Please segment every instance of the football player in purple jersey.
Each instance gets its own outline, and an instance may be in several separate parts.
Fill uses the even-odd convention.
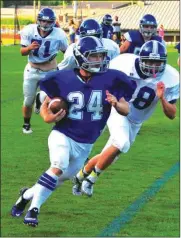
[[[103,17],[103,19],[101,25],[103,32],[103,38],[112,39],[114,28],[113,30],[112,22],[113,20],[111,15],[107,14]]]
[[[104,48],[101,40],[93,36],[87,36],[80,39],[76,44],[74,51],[74,56],[80,69],[63,70],[49,73],[40,82],[40,89],[45,92],[47,96],[40,109],[40,114],[46,123],[55,123],[55,124],[49,136],[48,141],[50,161],[51,164],[47,171],[42,174],[35,185],[28,189],[21,190],[21,195],[13,207],[11,211],[12,216],[21,216],[28,202],[31,200],[31,203],[27,213],[24,218],[24,223],[34,227],[38,225],[38,216],[41,206],[48,198],[56,188],[58,184],[62,184],[65,180],[72,179],[81,168],[89,155],[95,142],[101,134],[105,126],[113,106],[118,113],[125,116],[129,113],[129,106],[128,101],[130,100],[135,89],[135,85],[127,75],[117,70],[112,70],[108,69],[109,61],[107,57],[107,49]],[[65,99],[69,105],[69,111],[68,116],[62,108],[57,114],[52,114],[48,109],[48,101],[55,97],[61,97]]]
[[[150,14],[145,14],[141,19],[139,25],[139,30],[131,30],[125,33],[124,36],[126,39],[126,40],[120,47],[120,53],[132,53],[138,55],[141,47],[144,43],[150,40],[156,40],[164,44],[165,46],[165,43],[160,36],[156,35],[157,33],[157,22],[154,16]]]

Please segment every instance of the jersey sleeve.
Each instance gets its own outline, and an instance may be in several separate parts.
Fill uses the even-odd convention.
[[[126,32],[124,35],[125,39],[130,42],[132,42],[131,35],[130,37],[130,32]]]
[[[112,59],[119,55],[120,55],[120,50],[118,44],[116,44],[115,41],[113,45],[114,49]]]
[[[67,56],[69,57],[64,57],[64,59],[57,65],[59,70],[65,70],[77,68],[77,65],[74,57],[72,56]]]
[[[134,92],[136,88],[136,83],[132,80],[131,79],[131,78],[124,73],[119,71],[118,72],[118,80],[116,96],[118,100],[123,96],[126,101],[130,101]]]
[[[31,44],[31,29],[29,25],[25,27],[20,31],[20,35],[21,39],[20,44],[23,46],[27,46]]]
[[[68,43],[68,39],[64,31],[60,29],[59,28],[60,32],[60,38],[61,40],[60,41],[59,50],[65,52],[67,49],[69,44]]]
[[[65,70],[77,68],[77,65],[75,59],[73,55],[73,45],[71,44],[67,49],[64,55],[64,59],[58,64],[58,69],[61,70]]]
[[[161,41],[161,42],[165,47],[166,49],[166,44],[164,40]]]
[[[44,91],[48,96],[48,97],[52,98],[60,96],[60,87],[57,75],[59,71],[55,72],[53,72],[47,73],[47,74],[44,78],[39,81],[39,84],[40,90]]]
[[[173,86],[175,87],[168,88],[166,89],[165,94],[165,99],[169,102],[170,102],[179,98],[180,89],[179,84],[177,85]]]

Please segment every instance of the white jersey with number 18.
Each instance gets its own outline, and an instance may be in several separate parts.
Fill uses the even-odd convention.
[[[165,84],[165,99],[169,102],[174,101],[179,98],[179,74],[177,70],[171,66],[167,64],[163,75],[159,78],[150,78],[144,79],[139,76],[135,66],[135,61],[139,56],[132,54],[127,53],[118,56],[110,62],[110,69],[116,69],[121,71],[127,74],[134,81],[136,85],[136,89],[130,102],[130,112],[127,117],[131,121],[134,123],[141,123],[149,118],[153,113],[159,99],[156,94],[156,87],[158,82],[161,81]]]

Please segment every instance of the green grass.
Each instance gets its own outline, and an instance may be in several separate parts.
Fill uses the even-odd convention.
[[[130,205],[147,189],[179,160],[179,110],[174,121],[170,120],[165,117],[159,104],[151,119],[146,122],[142,128],[141,133],[137,138],[130,151],[126,154],[122,155],[120,159],[103,173],[94,188],[94,196],[90,199],[86,197],[76,197],[71,194],[72,185],[70,181],[66,182],[63,186],[55,191],[49,199],[42,207],[39,217],[40,223],[38,228],[34,229],[27,227],[22,224],[22,218],[12,218],[10,215],[11,208],[18,196],[19,189],[24,186],[32,186],[38,178],[49,166],[49,162],[47,142],[47,138],[51,129],[51,125],[44,123],[40,116],[34,114],[32,118],[32,125],[34,132],[32,135],[22,135],[21,128],[23,123],[21,109],[23,98],[22,91],[23,71],[28,58],[20,56],[19,50],[19,46],[13,46],[9,47],[2,47],[1,62],[1,134],[1,186],[1,237],[53,237],[72,236],[76,237],[87,236],[98,236],[115,217],[118,216]],[[179,237],[179,174],[175,174],[161,189],[153,198],[140,209],[130,222],[127,223],[119,233],[114,234],[115,236],[154,237]],[[92,152],[92,155],[99,153],[104,145],[108,137],[108,133],[106,130],[96,143]],[[174,48],[169,47],[168,62],[178,69],[176,63],[178,54]],[[59,60],[63,57],[60,55]]]

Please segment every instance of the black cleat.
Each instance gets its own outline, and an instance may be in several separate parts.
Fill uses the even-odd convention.
[[[38,208],[32,208],[34,209],[29,210],[24,218],[24,224],[34,227],[38,226]]]
[[[25,208],[29,201],[29,200],[24,199],[23,196],[23,195],[28,188],[22,188],[20,191],[20,196],[17,201],[15,205],[12,207],[11,214],[13,217],[17,217],[21,216],[24,211]]]

